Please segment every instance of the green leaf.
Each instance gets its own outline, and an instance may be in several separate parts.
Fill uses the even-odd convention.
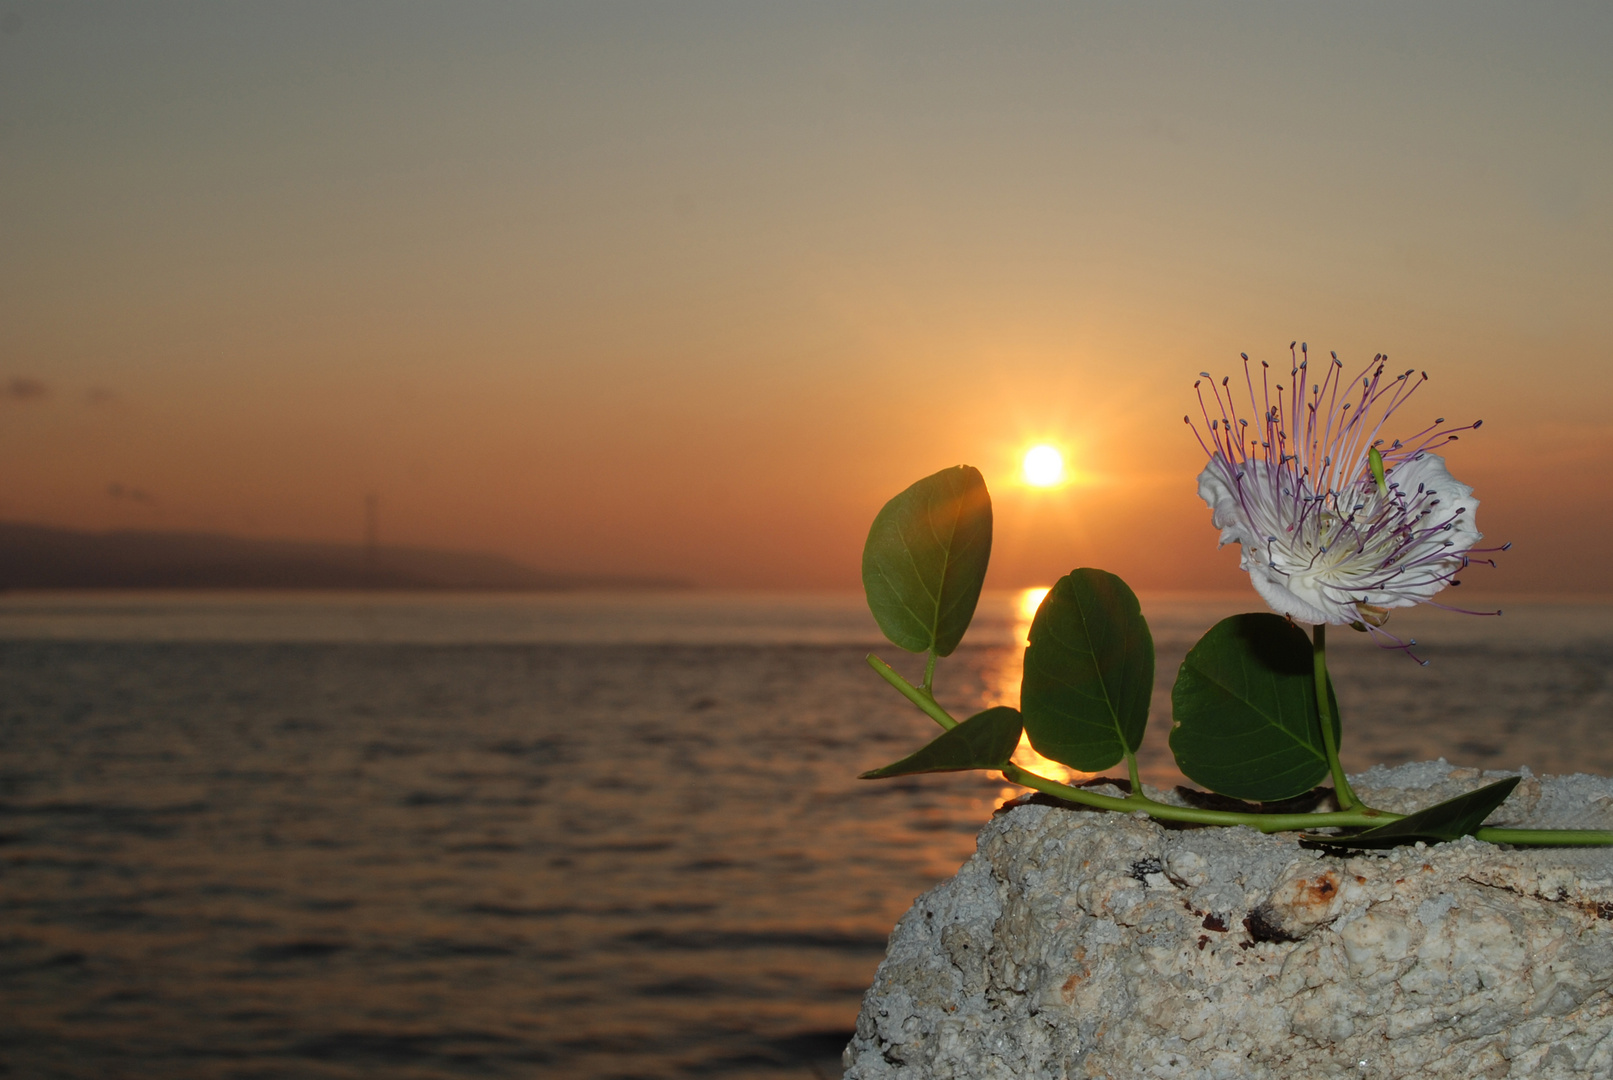
[[[1451,841],[1474,833],[1483,826],[1484,820],[1501,805],[1520,781],[1522,777],[1510,777],[1426,808],[1391,823],[1352,836],[1310,835],[1303,838],[1308,842],[1336,849],[1379,849],[1407,845],[1420,841],[1431,843]]]
[[[1308,790],[1329,774],[1316,697],[1312,645],[1303,630],[1281,617],[1267,612],[1234,616],[1215,624],[1185,658],[1172,691],[1173,723],[1170,745],[1179,767],[1187,777],[1219,794],[1256,801],[1283,800]],[[1329,696],[1337,739],[1339,710],[1330,685]]]
[[[1118,576],[1085,567],[1061,578],[1045,597],[1034,618],[1024,659],[1021,700],[1026,730],[1033,747],[1043,756],[1083,771],[1096,772],[1117,763],[1128,750],[1135,752],[1144,734],[1152,690],[1155,656],[1151,634],[1134,593]]]
[[[981,474],[971,466],[955,466],[922,479],[891,499],[874,519],[863,553],[862,574],[868,604],[883,633],[895,644],[909,651],[947,656],[957,647],[974,614],[988,563],[992,537],[992,504]]]
[[[945,732],[925,747],[910,756],[888,766],[861,774],[860,779],[882,778],[920,773],[1004,768],[1019,743],[1023,724],[1019,711],[1010,707],[999,706],[988,709],[973,716]]]

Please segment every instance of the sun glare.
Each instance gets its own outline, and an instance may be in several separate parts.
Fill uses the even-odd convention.
[[[1027,451],[1023,460],[1023,476],[1026,483],[1038,487],[1049,487],[1060,483],[1064,478],[1064,464],[1061,453],[1055,448],[1047,445],[1038,445]]]
[[[1050,591],[1049,587],[1033,587],[1020,590],[1018,601],[1018,612],[1019,620],[1025,624],[1025,630],[1027,634],[1029,626],[1043,600]]]
[[[982,708],[997,705],[1018,705],[1022,675],[1022,651],[1008,649],[1003,655],[1003,663],[988,674],[987,692],[981,702]],[[1015,763],[1032,771],[1064,783],[1083,781],[1096,774],[1084,773],[1045,758],[1036,752],[1024,735],[1012,759]],[[1038,608],[1050,590],[1047,586],[1019,589],[1012,600],[1015,617],[1014,633],[1020,647],[1028,644],[1029,631]],[[1004,799],[1024,793],[1021,788],[1007,787],[1001,791]]]

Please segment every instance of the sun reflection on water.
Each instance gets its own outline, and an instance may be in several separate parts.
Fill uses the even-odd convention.
[[[1017,611],[1016,636],[1021,647],[1028,644],[1028,635],[1031,624],[1040,605],[1050,591],[1050,587],[1034,587],[1021,590],[1017,600]]]
[[[1020,589],[1013,608],[1016,615],[1013,637],[1018,647],[1004,652],[1002,659],[995,670],[989,673],[986,694],[981,707],[985,708],[999,705],[1018,707],[1024,648],[1028,643],[1031,625],[1039,606],[1050,590],[1047,586]],[[1078,783],[1098,774],[1078,771],[1044,757],[1034,750],[1026,737],[1022,734],[1019,747],[1013,756],[1013,762],[1028,770],[1062,783]],[[1020,788],[1004,789],[1011,794],[1017,794]]]

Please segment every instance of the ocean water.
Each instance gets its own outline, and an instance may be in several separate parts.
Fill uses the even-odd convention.
[[[976,773],[860,783],[855,774],[906,754],[936,732],[863,664],[871,648],[916,676],[922,665],[880,640],[858,597],[686,594],[632,596],[1,596],[0,612],[0,1075],[15,1077],[333,1077],[798,1078],[839,1076],[838,1057],[896,917],[972,852],[974,833],[1013,788]],[[1613,607],[1521,603],[1496,620],[1415,611],[1396,623],[1421,640],[1428,668],[1336,631],[1332,651],[1350,768],[1443,756],[1465,765],[1613,773]],[[1017,698],[1019,651],[1034,596],[988,593],[967,643],[938,669],[939,697],[960,713]],[[1160,653],[1154,715],[1141,761],[1147,781],[1177,783],[1165,743],[1169,684],[1186,649],[1219,616],[1256,608],[1252,597],[1143,597]]]

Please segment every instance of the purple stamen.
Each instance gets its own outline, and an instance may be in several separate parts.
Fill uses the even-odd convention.
[[[1223,490],[1211,500],[1225,542],[1258,543],[1266,550],[1257,563],[1245,563],[1276,610],[1307,622],[1356,622],[1355,604],[1391,609],[1429,601],[1442,588],[1458,584],[1455,573],[1477,563],[1494,566],[1494,559],[1472,557],[1510,548],[1477,548],[1468,488],[1450,480],[1440,459],[1429,454],[1483,423],[1444,429],[1444,417],[1407,439],[1395,438],[1384,449],[1383,426],[1428,378],[1412,369],[1386,378],[1387,354],[1378,353],[1360,374],[1349,380],[1335,351],[1316,382],[1310,379],[1307,342],[1290,342],[1292,383],[1272,387],[1269,362],[1261,360],[1262,380],[1257,393],[1247,353],[1241,353],[1250,410],[1261,418],[1257,428],[1238,414],[1228,375],[1217,382],[1203,372],[1217,409],[1211,413],[1202,382],[1195,382],[1204,428],[1184,417],[1209,459],[1202,490]],[[1367,448],[1379,449],[1387,489],[1381,492],[1367,462]],[[1446,510],[1440,492],[1420,476],[1456,486],[1456,505]],[[1412,493],[1402,480],[1417,482]]]

